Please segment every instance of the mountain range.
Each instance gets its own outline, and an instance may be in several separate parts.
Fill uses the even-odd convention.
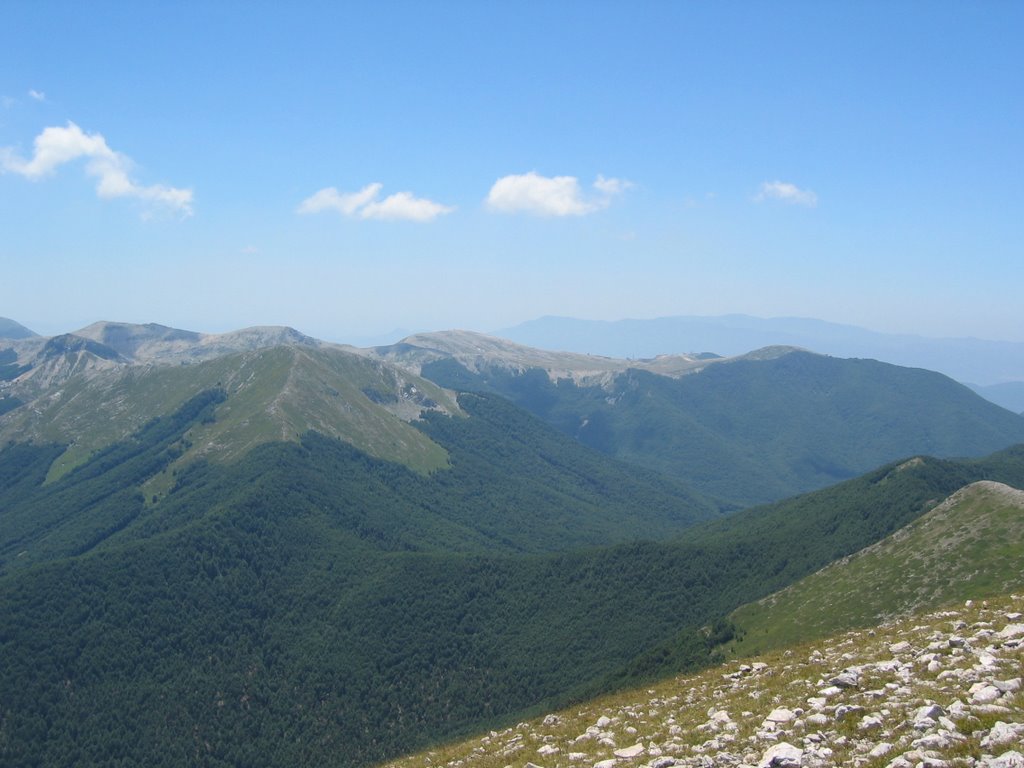
[[[665,355],[646,360],[623,360],[590,355],[545,352],[481,334],[448,332],[413,336],[396,345],[373,349],[373,353],[449,388],[500,394],[593,449],[679,479],[729,508],[774,500],[849,478],[891,460],[915,453],[949,456],[981,455],[1024,440],[1024,421],[941,374],[866,360],[833,358],[790,347],[770,347],[730,358],[701,355]]]
[[[562,317],[545,317],[495,331],[495,335],[530,346],[607,355],[626,358],[642,358],[670,352],[704,351],[726,356],[738,355],[752,349],[775,345],[795,346],[838,357],[875,359],[902,366],[923,368],[943,373],[959,381],[984,386],[1024,381],[1024,343],[964,338],[934,338],[915,335],[882,333],[858,327],[807,318],[763,318],[734,314],[719,316],[680,316],[640,320],[596,321]]]
[[[0,431],[0,765],[364,765],[575,700],[715,662],[745,629],[729,614],[903,529],[972,482],[989,481],[1024,487],[1024,421],[939,374],[776,347],[727,358],[701,354],[631,360],[553,353],[467,332],[420,334],[393,346],[361,349],[326,343],[286,328],[254,328],[219,336],[106,321],[64,336],[3,341]],[[787,499],[790,486],[818,489]]]

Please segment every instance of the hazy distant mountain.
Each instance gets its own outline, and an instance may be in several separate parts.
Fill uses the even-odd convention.
[[[389,346],[379,346],[366,351],[370,354],[401,365],[418,373],[423,366],[443,359],[454,359],[473,373],[494,366],[513,371],[523,372],[532,369],[543,369],[553,378],[568,378],[578,382],[596,383],[607,379],[608,375],[632,368],[670,376],[676,376],[700,370],[716,358],[712,356],[678,354],[658,356],[643,360],[636,360],[535,348],[501,338],[464,330],[415,334]]]
[[[971,384],[967,385],[981,396],[1013,412],[1024,412],[1024,381],[1020,382],[1010,382],[985,386]]]
[[[743,315],[726,315],[714,317],[684,316],[641,320],[597,321],[558,317],[545,317],[495,332],[499,336],[530,346],[620,357],[643,358],[660,354],[710,351],[727,357],[770,345],[790,345],[840,357],[871,358],[903,366],[918,367],[941,372],[955,379],[986,385],[1024,380],[1024,343],[990,341],[972,338],[938,338],[880,333],[857,327],[804,318],[760,318]]]
[[[33,331],[11,319],[0,317],[0,339],[19,339],[28,338],[36,335]]]
[[[134,324],[103,321],[74,332],[75,336],[91,339],[114,349],[120,354],[134,362],[188,362],[209,359],[236,352],[267,348],[280,345],[298,345],[308,347],[332,346],[285,326],[257,326],[220,334],[208,334],[172,328],[157,324]]]

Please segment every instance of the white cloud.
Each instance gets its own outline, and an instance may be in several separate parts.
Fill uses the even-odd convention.
[[[33,90],[35,89],[29,89],[28,94],[33,100],[42,102],[46,100],[46,96],[44,92]]]
[[[452,212],[454,208],[421,198],[415,198],[410,192],[400,192],[389,196],[382,201],[369,203],[360,210],[359,215],[363,218],[411,220],[421,222],[429,221],[440,215]]]
[[[335,210],[344,215],[350,216],[355,214],[359,209],[372,201],[382,188],[382,184],[374,183],[366,186],[357,193],[341,193],[334,187],[322,189],[303,201],[298,208],[298,212],[302,214],[318,213],[329,210]]]
[[[75,124],[70,121],[66,127],[47,127],[34,139],[34,153],[30,160],[21,159],[10,147],[0,148],[0,170],[18,174],[32,180],[38,180],[53,174],[59,166],[81,158],[87,158],[86,173],[97,179],[96,192],[102,198],[130,197],[164,206],[186,215],[192,215],[193,190],[157,185],[142,186],[133,181],[129,174],[134,164],[128,157],[111,149],[101,134],[86,134]]]
[[[816,207],[818,200],[817,194],[811,190],[803,190],[793,184],[776,180],[776,181],[762,183],[759,192],[754,198],[756,202],[762,202],[766,200],[778,200],[783,202],[811,207]]]
[[[424,198],[416,198],[409,192],[398,192],[380,200],[376,199],[384,185],[378,183],[371,183],[355,193],[342,193],[333,187],[322,189],[300,203],[296,212],[303,214],[310,214],[333,210],[345,216],[352,216],[364,219],[403,220],[421,222],[428,222],[441,215],[450,213],[456,209]]]
[[[487,206],[495,211],[511,213],[516,212],[530,213],[535,215],[560,217],[585,215],[608,207],[612,198],[632,186],[630,182],[619,179],[608,179],[599,175],[593,185],[597,196],[585,196],[577,178],[570,176],[544,177],[532,171],[525,174],[513,174],[498,179],[491,188],[486,201]]]
[[[607,178],[599,174],[593,185],[595,189],[609,197],[620,194],[634,186],[632,182],[626,180],[614,178]]]

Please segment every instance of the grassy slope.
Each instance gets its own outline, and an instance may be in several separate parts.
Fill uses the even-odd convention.
[[[842,629],[871,626],[887,619],[966,598],[1000,594],[1024,586],[1024,491],[984,480],[965,487],[924,516],[880,542],[839,561],[777,593],[735,610],[730,617],[744,636],[730,651],[744,655],[822,637]]]
[[[433,384],[359,356],[337,350],[314,350],[297,347],[279,347],[229,355],[199,364],[175,366],[132,366],[91,378],[71,378],[58,392],[51,393],[0,420],[0,438],[71,444],[66,453],[53,466],[48,479],[55,480],[100,449],[127,437],[155,415],[171,413],[199,392],[220,385],[231,397],[215,423],[198,425],[190,435],[191,445],[182,460],[203,456],[219,461],[235,460],[256,445],[275,440],[294,440],[310,429],[349,441],[372,455],[405,464],[422,473],[446,466],[446,453],[403,419],[415,416],[412,388],[451,412],[458,410],[451,396]],[[380,393],[375,403],[363,390]]]
[[[992,746],[983,741],[996,723],[1024,723],[1024,702],[1019,694],[1002,697],[995,712],[963,711],[964,702],[973,704],[969,688],[977,679],[1002,680],[1019,676],[1024,657],[1024,645],[1005,644],[984,666],[977,662],[995,635],[1013,621],[1007,617],[1024,609],[1024,597],[1019,594],[952,606],[934,613],[919,613],[868,632],[846,632],[812,644],[777,650],[760,657],[755,666],[730,663],[587,701],[462,741],[443,743],[386,764],[386,768],[523,768],[531,764],[556,768],[598,765],[605,761],[622,766],[641,766],[674,757],[677,765],[757,765],[768,749],[782,740],[808,751],[826,747],[829,758],[813,762],[805,753],[803,763],[848,768],[883,768],[911,749],[926,728],[912,728],[918,708],[938,703],[950,715],[952,738],[917,764],[942,761],[948,765],[981,765],[982,755],[999,755],[1022,747],[1012,739]],[[929,656],[937,659],[945,674],[925,671],[926,662],[919,662],[908,680],[891,669],[892,662],[912,664],[913,657],[953,634],[987,633],[991,636],[965,650],[944,646]],[[812,706],[809,700],[837,673],[856,664],[863,669],[860,686],[829,697],[824,708]],[[800,715],[768,737],[761,736],[765,719],[777,706],[795,709]],[[614,750],[638,744],[643,748],[637,757],[615,759]],[[861,716],[871,713],[882,725],[874,730],[859,728]],[[880,756],[868,756],[868,751],[883,741],[892,748]],[[905,640],[912,649],[897,656],[889,647]],[[825,724],[807,722],[807,715],[826,713]],[[725,712],[725,721],[713,717]]]

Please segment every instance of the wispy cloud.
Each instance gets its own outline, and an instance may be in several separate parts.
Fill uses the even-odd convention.
[[[46,96],[44,92],[39,91],[32,89],[28,90],[28,94],[33,100],[42,102],[46,100]]]
[[[596,194],[585,195],[576,177],[568,176],[546,177],[532,171],[527,173],[502,177],[495,182],[488,195],[486,203],[491,210],[508,213],[522,212],[542,216],[560,217],[585,215],[608,207],[613,198],[632,186],[631,182],[622,179],[608,178],[599,175],[592,186]]]
[[[0,170],[20,175],[31,180],[39,180],[54,173],[58,167],[81,158],[87,158],[85,169],[87,174],[97,179],[96,191],[99,197],[108,199],[125,197],[137,199],[173,210],[187,216],[192,214],[193,190],[159,185],[140,185],[130,178],[133,162],[126,156],[111,149],[100,133],[87,134],[70,121],[66,127],[47,127],[35,138],[33,157],[28,160],[23,159],[10,147],[0,148]]]
[[[815,207],[819,201],[815,191],[802,189],[793,184],[776,180],[776,181],[762,183],[759,192],[753,199],[757,202],[762,202],[768,200],[776,200],[791,204],[802,205],[808,207]]]
[[[424,198],[417,198],[409,192],[398,192],[378,201],[378,197],[383,187],[382,183],[370,183],[357,192],[343,193],[334,187],[322,189],[301,202],[297,209],[299,214],[310,214],[328,211],[335,211],[342,215],[364,219],[401,220],[420,222],[429,222],[437,217],[454,211],[455,207],[441,204]]]

